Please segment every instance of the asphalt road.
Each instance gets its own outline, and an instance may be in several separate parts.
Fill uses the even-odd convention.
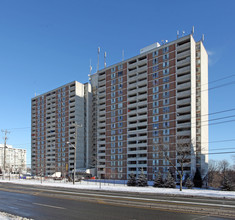
[[[106,220],[119,219],[127,219],[131,220],[138,219],[170,219],[179,220],[213,219],[223,219],[223,217],[235,219],[235,200],[212,199],[198,198],[173,197],[162,195],[127,193],[111,192],[70,189],[50,187],[19,185],[7,183],[0,183],[0,210],[5,212],[24,217],[36,219],[90,219],[94,220],[99,219]]]

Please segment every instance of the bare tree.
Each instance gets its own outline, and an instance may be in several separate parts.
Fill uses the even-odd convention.
[[[184,167],[189,164],[191,164],[193,159],[195,159],[195,152],[193,152],[192,141],[188,141],[188,138],[182,137],[178,137],[177,142],[175,148],[173,150],[166,147],[165,146],[163,142],[163,138],[159,138],[159,144],[157,144],[158,150],[159,148],[159,153],[162,153],[163,157],[169,162],[170,166],[174,168],[174,169],[178,175],[180,182],[180,191],[182,191],[183,182],[183,178],[185,173]]]
[[[219,167],[218,161],[212,160],[210,160],[208,166],[207,178],[209,186],[212,186],[215,181],[214,181],[217,177],[218,179]]]

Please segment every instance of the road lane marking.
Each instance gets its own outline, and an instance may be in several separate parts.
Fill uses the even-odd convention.
[[[86,193],[72,192],[56,190],[45,189],[41,189],[37,191],[44,192],[54,192],[63,194],[74,195],[89,196],[106,198],[110,198],[123,199],[139,201],[145,201],[162,202],[176,204],[181,204],[198,205],[205,206],[218,207],[231,208],[235,208],[235,205],[214,204],[212,202],[212,204],[196,202],[183,201],[179,201],[175,200],[176,201],[171,200],[153,199],[149,198],[145,198],[127,197],[123,196],[107,195],[102,195],[94,193]],[[35,188],[29,188],[27,189],[31,189],[35,190]]]
[[[55,206],[49,205],[38,203],[33,203],[31,204],[42,206],[53,208],[61,209],[65,209],[67,208]]]
[[[212,204],[204,203],[194,202],[182,201],[164,200],[157,199],[143,198],[129,197],[121,196],[107,195],[103,195],[88,193],[69,192],[64,191],[52,190],[46,189],[42,191],[44,191],[55,192],[67,194],[74,195],[80,195],[89,196],[111,198],[125,199],[141,201],[166,202],[170,203],[183,204],[192,204],[196,205],[220,207],[235,208],[235,205],[231,205],[217,204]]]

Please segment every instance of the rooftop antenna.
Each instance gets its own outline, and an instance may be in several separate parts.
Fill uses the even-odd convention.
[[[192,30],[191,33],[193,36],[194,32],[194,26],[192,26]]]
[[[98,47],[98,60],[97,69],[97,73],[99,70],[99,57],[100,51],[100,47]]]
[[[177,40],[179,37],[179,30],[177,30]]]
[[[185,32],[183,29],[182,34],[183,37],[185,33]]]
[[[165,40],[165,43],[168,43],[168,40]]]
[[[122,50],[122,61],[124,61],[124,50]]]
[[[105,50],[104,55],[104,68],[106,68],[106,55],[107,55]]]
[[[35,98],[37,96],[35,91]]]
[[[164,40],[161,40],[162,44],[163,46],[164,44]]]
[[[204,42],[204,34],[202,34],[202,38],[201,41]]]
[[[90,60],[90,64],[88,78],[89,76],[89,82],[91,80],[90,76],[91,76],[92,71],[91,58]]]

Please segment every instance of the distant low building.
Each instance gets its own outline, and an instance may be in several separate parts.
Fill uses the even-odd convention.
[[[22,173],[26,172],[26,151],[25,149],[21,149],[13,148],[13,146],[11,145],[7,145],[5,150],[5,172],[7,173],[11,172],[12,173]],[[3,171],[4,169],[4,145],[2,144],[0,144],[0,170]]]

